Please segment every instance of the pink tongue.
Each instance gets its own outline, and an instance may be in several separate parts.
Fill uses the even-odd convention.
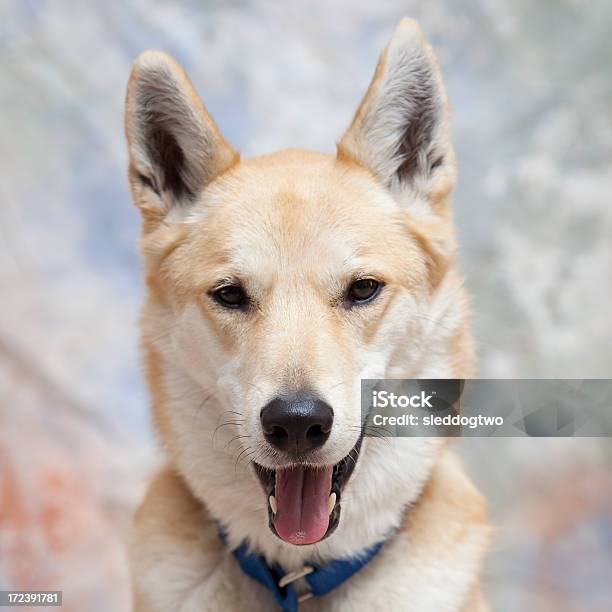
[[[275,528],[279,536],[284,540],[293,544],[312,544],[323,538],[329,526],[328,501],[331,491],[331,482],[333,466],[320,468],[297,467],[277,470],[276,475],[275,495],[277,503],[277,511],[274,521]]]

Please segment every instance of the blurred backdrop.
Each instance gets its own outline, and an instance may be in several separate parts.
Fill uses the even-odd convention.
[[[130,597],[122,541],[129,518],[156,461],[138,355],[137,313],[143,290],[136,248],[139,220],[128,195],[122,118],[124,91],[132,60],[143,48],[164,48],[184,65],[224,134],[246,156],[293,145],[332,152],[369,82],[379,54],[399,17],[416,17],[439,54],[452,104],[460,177],[455,197],[455,214],[462,246],[461,261],[473,298],[482,377],[610,377],[612,373],[612,87],[612,4],[604,0],[482,1],[452,0],[166,1],[129,0],[84,1],[1,0],[0,23],[0,588],[63,589],[66,611],[126,611]],[[612,441],[592,439],[470,439],[459,444],[470,472],[487,495],[498,534],[484,574],[495,610],[598,612],[610,611],[612,590]]]

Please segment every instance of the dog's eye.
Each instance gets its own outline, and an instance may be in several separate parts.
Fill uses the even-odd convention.
[[[216,290],[212,294],[215,300],[221,305],[227,308],[242,308],[247,305],[248,299],[244,290],[238,285],[227,285]]]
[[[347,295],[347,300],[349,304],[364,304],[374,299],[378,295],[383,284],[375,279],[365,278],[353,282],[349,288]]]

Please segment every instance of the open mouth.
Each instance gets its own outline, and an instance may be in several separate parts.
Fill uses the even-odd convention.
[[[342,492],[355,467],[360,452],[363,436],[362,434],[347,456],[333,466],[314,466],[303,463],[296,463],[274,469],[267,468],[255,463],[254,466],[268,499],[268,510],[269,526],[272,532],[286,542],[297,545],[313,544],[329,536],[336,528],[339,522],[341,511],[341,498]]]

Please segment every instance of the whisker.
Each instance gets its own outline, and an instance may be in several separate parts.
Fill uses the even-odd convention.
[[[247,439],[252,437],[249,435],[237,435],[230,439],[224,447],[224,450],[233,442],[236,440],[241,439]]]
[[[212,441],[213,447],[214,447],[216,435],[221,428],[228,426],[237,426],[241,425],[245,422],[243,418],[242,420],[227,421],[218,425],[215,429],[212,436]]]
[[[237,471],[237,467],[241,458],[245,453],[250,453],[255,451],[248,446],[247,446],[237,455],[235,465],[235,472]]]
[[[205,404],[218,393],[215,391],[210,391],[210,388],[206,390],[205,389],[204,393],[209,393],[204,398],[198,407],[194,414],[193,425],[195,426],[202,410]]]

